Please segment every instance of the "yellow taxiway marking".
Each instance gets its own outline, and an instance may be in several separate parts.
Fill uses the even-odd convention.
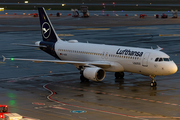
[[[5,62],[0,62],[0,64],[5,64]]]
[[[129,27],[126,29],[159,29],[156,27]]]
[[[40,50],[40,48],[35,48],[35,50]]]
[[[180,34],[159,34],[159,36],[164,36],[162,37],[169,36],[180,36]]]
[[[56,34],[59,36],[75,36],[72,34]]]
[[[110,30],[110,28],[78,28],[75,30]]]

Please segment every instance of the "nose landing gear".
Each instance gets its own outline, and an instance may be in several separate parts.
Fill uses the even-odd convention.
[[[154,78],[155,78],[155,75],[150,75],[150,77],[152,80],[152,81],[150,85],[152,87],[156,87],[157,85],[157,84]]]

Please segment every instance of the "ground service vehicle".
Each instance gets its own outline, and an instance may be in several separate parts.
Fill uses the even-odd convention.
[[[3,115],[6,113],[8,113],[8,106],[6,105],[0,105],[0,118],[3,118]]]

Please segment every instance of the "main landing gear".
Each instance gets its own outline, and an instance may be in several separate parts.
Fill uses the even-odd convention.
[[[79,68],[81,76],[80,77],[81,83],[88,82],[90,81],[88,79],[84,77],[83,73],[83,69],[84,70],[82,66],[79,66]]]
[[[124,78],[124,72],[115,72],[115,78],[117,79],[121,78],[120,79]]]
[[[88,82],[90,81],[82,75],[84,74],[81,74],[80,78],[81,82],[81,83]]]
[[[154,78],[155,78],[155,74],[154,76],[152,75],[150,75],[150,77],[152,80],[152,81],[150,85],[152,87],[156,87],[157,85],[157,84]]]

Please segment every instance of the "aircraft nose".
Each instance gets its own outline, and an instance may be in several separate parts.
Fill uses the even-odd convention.
[[[173,64],[171,64],[170,69],[170,73],[172,74],[176,73],[178,69],[177,65],[173,62]]]

